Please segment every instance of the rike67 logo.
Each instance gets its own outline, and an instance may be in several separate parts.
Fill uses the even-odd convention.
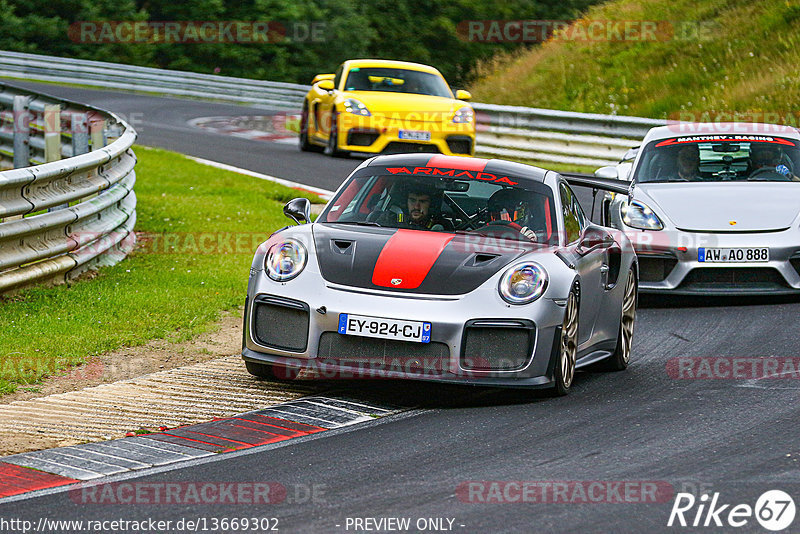
[[[756,501],[754,506],[745,503],[735,505],[721,502],[719,491],[710,496],[705,493],[697,499],[692,493],[677,493],[668,521],[667,526],[696,527],[732,527],[736,528],[748,525],[754,519],[765,529],[776,532],[786,529],[793,523],[796,512],[796,506],[791,496],[782,490],[769,490],[762,494]]]

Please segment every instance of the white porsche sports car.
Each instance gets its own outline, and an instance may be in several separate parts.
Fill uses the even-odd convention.
[[[603,205],[606,225],[625,231],[632,242],[639,258],[641,291],[689,294],[771,294],[800,292],[800,136],[797,129],[785,126],[742,123],[679,123],[651,129],[636,152],[632,166],[626,163],[596,170],[597,177],[631,180],[628,194],[608,195]]]

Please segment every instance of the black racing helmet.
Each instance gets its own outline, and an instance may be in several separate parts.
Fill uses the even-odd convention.
[[[493,194],[488,200],[487,205],[490,221],[501,221],[512,222],[523,226],[527,220],[530,213],[529,203],[523,192],[513,189],[501,189]]]

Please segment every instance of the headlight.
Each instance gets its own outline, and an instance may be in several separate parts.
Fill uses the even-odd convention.
[[[306,264],[307,254],[305,247],[300,243],[293,239],[286,239],[285,241],[277,243],[270,248],[265,259],[265,268],[269,277],[276,281],[288,281],[300,274]]]
[[[468,106],[464,106],[456,111],[452,120],[453,123],[468,123],[473,121],[474,117],[474,110]]]
[[[626,225],[633,228],[645,230],[660,230],[664,228],[663,224],[654,212],[644,203],[635,200],[631,202],[623,201],[620,205],[620,214],[622,222]]]
[[[532,262],[528,262],[511,267],[505,271],[499,282],[498,290],[502,299],[511,304],[527,304],[536,300],[543,294],[547,286],[548,279],[546,271],[538,264]]]
[[[358,115],[367,116],[371,116],[370,112],[364,104],[358,100],[353,98],[347,98],[344,102],[344,108],[346,112]]]

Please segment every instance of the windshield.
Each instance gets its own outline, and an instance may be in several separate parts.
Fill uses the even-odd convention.
[[[494,183],[477,179],[468,171],[448,170],[454,177],[400,175],[367,167],[351,178],[320,216],[317,222],[399,228],[444,232],[458,232],[528,242],[557,244],[554,205],[550,188],[539,182],[511,185],[507,176],[505,183]],[[465,179],[458,179],[457,173],[463,175]]]
[[[645,148],[633,179],[639,182],[706,182],[729,181],[800,181],[797,175],[800,170],[800,151],[795,140],[769,136],[737,135],[710,135],[706,136],[680,137],[651,142]]]
[[[376,91],[418,94],[452,98],[452,93],[443,78],[434,74],[419,71],[395,68],[378,67],[362,68],[351,68],[347,76],[344,91]]]

